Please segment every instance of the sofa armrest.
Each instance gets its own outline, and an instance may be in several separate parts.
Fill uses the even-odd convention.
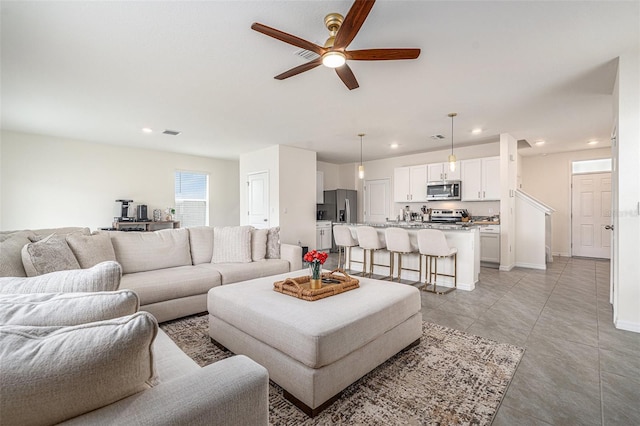
[[[156,386],[109,405],[61,423],[65,425],[115,425],[119,424],[136,425],[179,425],[268,425],[268,404],[269,382],[267,370],[246,356],[238,355],[214,363],[186,375]]]
[[[289,261],[290,265],[290,271],[294,271],[302,269],[302,247],[295,245],[282,243],[280,249],[280,255],[282,259]]]

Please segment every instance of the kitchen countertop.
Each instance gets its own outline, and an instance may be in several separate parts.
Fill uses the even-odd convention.
[[[432,229],[449,230],[466,231],[477,228],[477,226],[470,222],[462,224],[460,223],[450,223],[428,222],[397,222],[376,223],[344,223],[348,226],[370,226],[380,228],[395,227],[409,229]]]

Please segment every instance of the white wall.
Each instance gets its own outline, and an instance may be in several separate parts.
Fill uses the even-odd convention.
[[[242,224],[248,224],[248,219],[246,214],[248,196],[246,183],[248,174],[269,171],[270,226],[280,226],[280,238],[283,243],[296,244],[300,241],[304,246],[315,247],[316,197],[315,187],[316,177],[316,152],[280,145],[276,145],[265,149],[241,155],[239,168],[240,194],[240,220]]]
[[[0,181],[1,215],[0,230],[35,228],[46,228],[68,226],[86,226],[92,229],[111,226],[114,217],[120,216],[120,204],[114,201],[122,198],[133,199],[136,204],[147,204],[150,216],[154,208],[166,208],[174,205],[174,171],[181,170],[204,172],[210,174],[210,225],[238,225],[239,204],[238,193],[238,162],[164,152],[12,132],[2,131]]]
[[[573,161],[606,158],[611,158],[611,150],[606,148],[552,154],[541,156],[532,156],[522,157],[522,163],[520,167],[522,190],[556,210],[551,216],[552,238],[552,251],[553,255],[571,256],[571,189],[572,169],[571,165]]]

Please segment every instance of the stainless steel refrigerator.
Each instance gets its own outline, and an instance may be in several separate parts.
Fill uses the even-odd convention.
[[[357,190],[336,189],[336,190],[324,191],[324,204],[317,204],[317,211],[324,211],[323,218],[325,220],[329,220],[333,223],[357,223]],[[332,238],[333,242],[332,243],[333,246],[332,251],[336,251],[335,240]]]

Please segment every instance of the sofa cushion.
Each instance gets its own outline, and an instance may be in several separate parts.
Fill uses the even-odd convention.
[[[279,234],[280,228],[278,227],[273,227],[268,230],[267,239],[266,255],[266,259],[280,259],[280,238]]]
[[[73,233],[66,236],[66,241],[77,260],[81,268],[85,269],[94,266],[99,263],[106,261],[116,261],[115,253],[109,235],[105,233],[100,233],[92,235],[86,235]]]
[[[89,269],[81,269],[66,271],[59,271],[33,277],[0,277],[0,293],[48,293],[71,292],[87,292],[110,291],[118,290],[122,274],[120,263],[110,261],[101,263]]]
[[[130,316],[109,320],[68,327],[39,327],[10,325],[0,326],[0,356],[3,365],[0,375],[0,410],[3,424],[47,425],[57,423],[112,403],[133,394],[149,388],[148,382],[154,377],[152,345],[157,332],[157,324],[153,316],[145,312],[139,312]]]
[[[67,243],[64,235],[52,234],[44,238],[26,245],[22,249],[22,260],[27,276],[31,277],[57,271],[80,269],[80,265],[74,255]]]
[[[197,363],[183,352],[169,336],[159,328],[153,347],[154,359],[155,376],[154,384],[159,384],[168,382],[193,372],[197,372],[200,368]]]
[[[192,264],[189,243],[189,233],[187,229],[168,229],[152,232],[109,232],[116,256],[117,261],[122,265],[123,273],[128,274],[137,272],[150,271],[166,268],[190,265]]]
[[[154,303],[195,295],[206,294],[208,290],[221,284],[221,279],[220,274],[216,271],[203,269],[193,266],[178,267],[123,275],[121,283],[121,287],[133,290],[138,294],[141,306]]]
[[[0,294],[0,325],[55,326],[69,326],[110,319],[133,314],[138,311],[139,303],[136,293],[130,290],[122,290],[114,292],[74,293],[43,293],[21,294]]]
[[[234,226],[232,227],[214,227],[214,234],[213,256],[212,263],[222,263],[235,262],[244,263],[251,262],[251,226]]]
[[[267,246],[267,239],[268,229],[257,229],[253,228],[251,232],[251,249],[252,261],[259,261],[264,260],[266,256]]]
[[[284,273],[289,271],[289,261],[278,259],[274,259],[268,260],[266,259],[262,261],[247,263],[203,264],[197,266],[200,268],[212,271],[217,271],[221,277],[221,281],[222,285],[239,282],[256,278]]]
[[[208,226],[200,226],[198,227],[194,227],[188,228],[191,253],[192,263],[194,265],[211,262],[213,254],[213,245],[214,239],[213,232],[213,228]]]
[[[0,235],[0,277],[27,277],[26,272],[22,260],[22,248],[31,242],[30,238],[36,237],[31,231],[20,231],[16,232],[6,233]]]

